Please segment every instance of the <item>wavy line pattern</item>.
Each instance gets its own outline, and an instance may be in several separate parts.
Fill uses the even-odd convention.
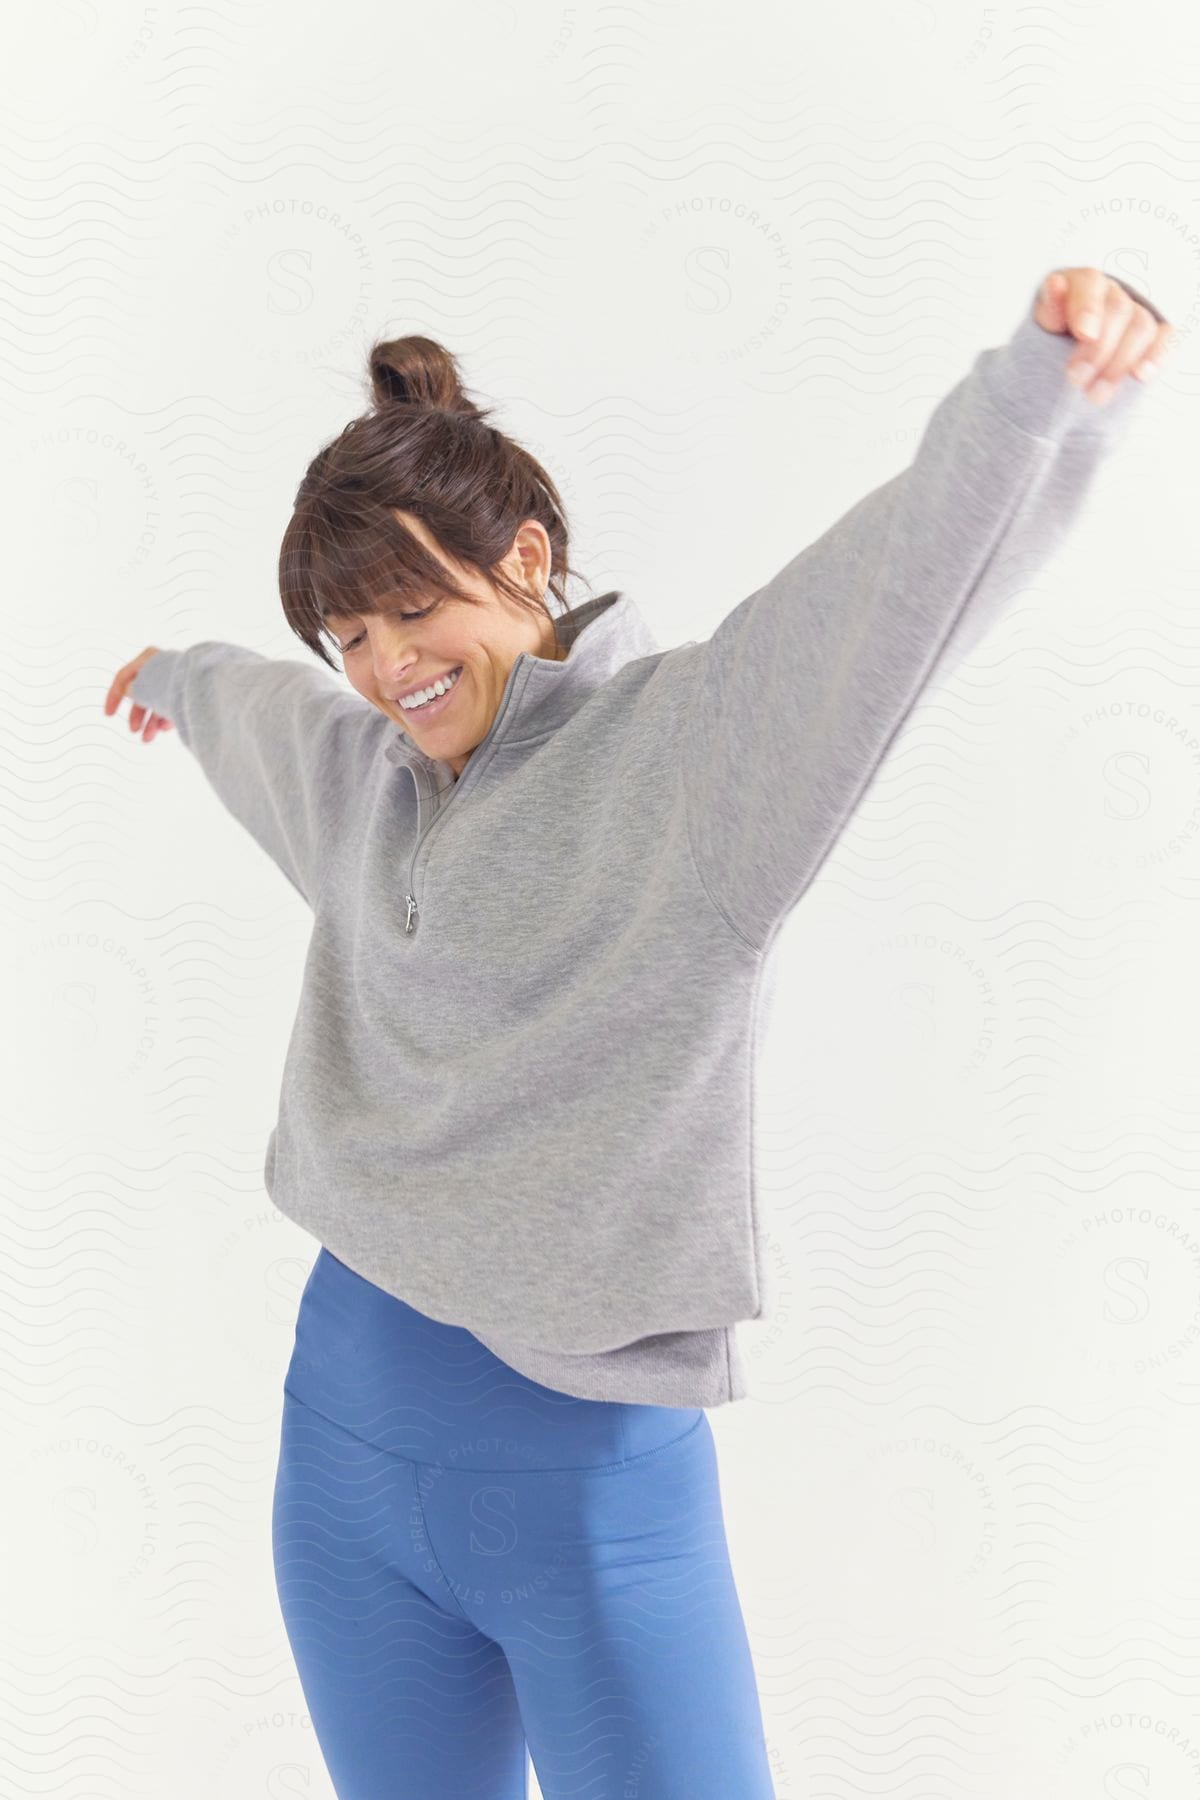
[[[363,349],[385,327],[440,337],[559,481],[592,587],[634,591],[664,644],[706,636],[735,603],[910,457],[931,408],[984,344],[1002,340],[1043,269],[1085,263],[1132,281],[1179,324],[1172,360],[1053,569],[1013,572],[1013,604],[989,643],[914,714],[779,944],[756,1110],[771,1315],[744,1330],[755,1402],[714,1413],[728,1543],[754,1661],[777,1797],[1186,1794],[1200,1764],[1196,1494],[1200,1465],[1200,1152],[1191,903],[1200,899],[1194,421],[1200,26],[1179,8],[1005,7],[918,0],[814,11],[716,5],[239,7],[209,2],[173,12],[137,6],[22,8],[7,19],[0,274],[9,571],[0,733],[5,1317],[0,1352],[7,1590],[0,1655],[5,1794],[333,1795],[280,1612],[269,1543],[283,1376],[314,1245],[266,1201],[260,1175],[307,938],[305,909],[168,737],[144,747],[100,709],[112,673],[142,646],[221,638],[292,655],[274,591],[277,545],[306,458],[364,404]],[[346,1495],[364,1545],[395,1527],[397,1462],[378,1434],[432,1428],[370,1395],[368,1431],[336,1467],[314,1438],[277,1510],[290,1629],[338,1646],[367,1722],[398,1695],[447,1730],[489,1730],[532,1668],[569,1673],[590,1621],[570,1597],[487,1662],[449,1614],[417,1641],[412,1603],[328,1542],[331,1496]],[[542,1774],[572,1800],[656,1800],[675,1789],[651,1750],[622,1770],[609,1754],[613,1696],[568,1688]],[[691,1519],[676,1585],[626,1590],[617,1637],[646,1660],[724,1575],[720,1518]],[[469,1362],[437,1394],[439,1425],[480,1394]],[[639,1535],[671,1530],[670,1482],[638,1514]]]

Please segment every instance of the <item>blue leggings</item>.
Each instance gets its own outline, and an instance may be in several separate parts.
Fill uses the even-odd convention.
[[[527,1800],[530,1756],[544,1800],[774,1800],[754,1671],[727,1550],[712,1432],[704,1410],[576,1399],[515,1373],[466,1330],[432,1320],[353,1272],[322,1248],[302,1296],[285,1392],[271,1530],[278,1598],[312,1725],[338,1800]]]

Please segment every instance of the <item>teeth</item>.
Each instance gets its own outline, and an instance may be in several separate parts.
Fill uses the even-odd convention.
[[[461,671],[456,671],[446,678],[441,678],[429,687],[412,696],[408,696],[400,700],[399,705],[406,710],[413,710],[428,702],[429,699],[438,697],[445,693],[457,680]]]

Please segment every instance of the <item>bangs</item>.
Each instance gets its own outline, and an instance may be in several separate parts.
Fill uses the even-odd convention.
[[[280,595],[289,627],[323,660],[335,667],[324,646],[337,643],[326,621],[333,615],[358,616],[409,608],[416,610],[446,599],[474,600],[475,596],[458,586],[449,570],[397,519],[393,510],[369,495],[329,491],[310,494],[296,509],[284,535],[279,562]]]

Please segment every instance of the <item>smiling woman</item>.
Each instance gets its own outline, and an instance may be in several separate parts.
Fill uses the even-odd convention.
[[[373,407],[315,455],[300,484],[279,555],[279,589],[289,627],[313,653],[334,668],[327,645],[339,651],[350,684],[458,775],[490,729],[515,660],[524,651],[556,662],[567,655],[546,599],[551,593],[565,612],[564,586],[570,576],[567,528],[558,491],[548,474],[523,447],[488,423],[489,412],[467,398],[452,354],[426,336],[376,342],[368,356]],[[454,686],[430,692],[457,669]]]
[[[514,663],[522,652],[558,661],[566,655],[544,603],[552,569],[553,549],[544,523],[528,518],[519,525],[510,552],[500,561],[499,578],[515,587],[521,603],[510,600],[509,589],[465,565],[455,569],[427,526],[414,515],[395,508],[398,524],[463,591],[462,597],[443,597],[423,608],[384,607],[381,596],[373,610],[354,615],[340,607],[326,610],[324,624],[342,655],[345,675],[355,690],[408,733],[426,753],[449,766],[456,781],[476,748],[485,740],[497,713]]]
[[[463,402],[451,360],[425,339],[373,351],[376,409],[314,459],[284,543],[279,580],[292,629],[329,664],[321,639],[340,647],[351,692],[309,658],[277,661],[220,641],[146,652],[118,672],[108,697],[169,718],[220,796],[313,907],[314,927],[262,1174],[273,1206],[323,1246],[301,1301],[281,1438],[273,1527],[279,1594],[311,1720],[338,1794],[525,1798],[527,1741],[546,1800],[638,1792],[642,1800],[770,1800],[773,1792],[751,1657],[725,1539],[715,1447],[705,1412],[752,1391],[736,1327],[766,1317],[777,1296],[754,1176],[755,1082],[771,953],[923,693],[955,666],[1055,555],[1148,391],[1133,381],[1101,408],[1066,379],[1071,342],[1025,311],[1007,342],[985,349],[933,410],[912,458],[736,603],[708,639],[662,650],[634,601],[615,590],[553,618],[545,598],[566,576],[566,524],[535,463]],[[507,1528],[477,1555],[482,1515]],[[451,797],[442,770],[461,767],[479,749]]]

